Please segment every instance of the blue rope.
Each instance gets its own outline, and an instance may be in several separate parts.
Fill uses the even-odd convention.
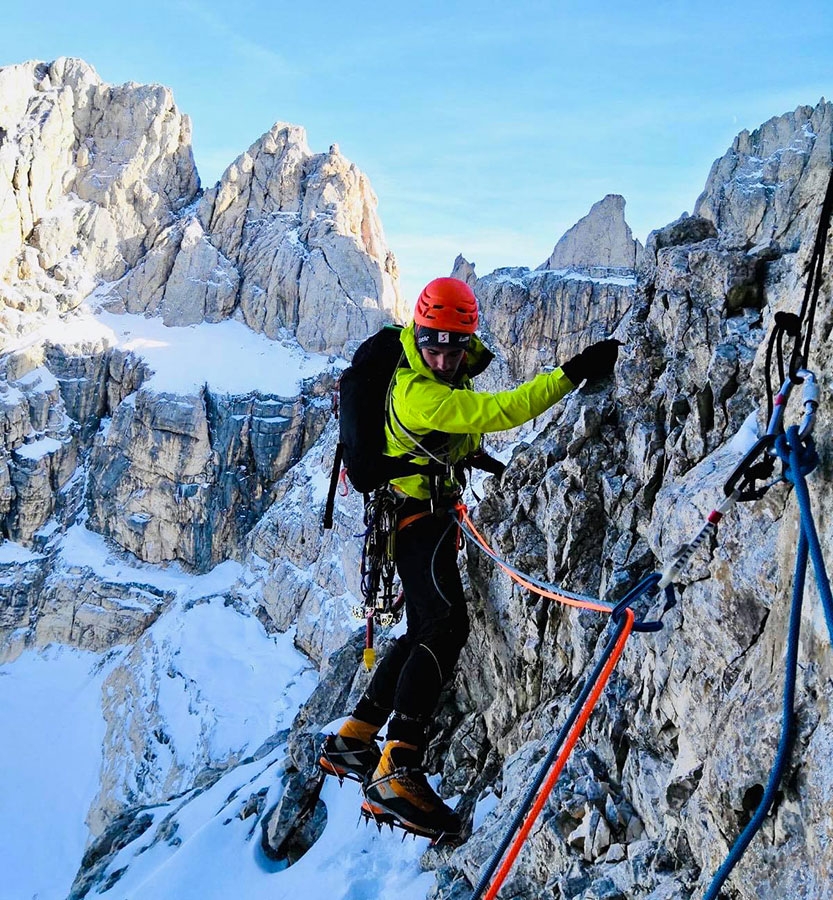
[[[786,674],[783,692],[782,717],[782,728],[775,760],[761,802],[752,818],[738,838],[724,862],[713,878],[708,890],[704,896],[704,900],[717,900],[720,889],[762,825],[773,804],[785,769],[790,757],[794,738],[794,701],[801,613],[807,557],[807,543],[802,532],[799,541],[796,557],[796,567],[787,646]]]
[[[469,900],[479,900],[487,889],[505,854],[525,819],[560,752],[563,745],[614,650],[619,639],[627,624],[625,610],[633,605],[644,595],[650,593],[661,577],[657,572],[645,578],[629,591],[613,610],[609,628],[616,627],[594,668],[586,680],[578,697],[568,715],[547,755],[540,766],[535,779],[523,799],[499,845],[480,877]]]
[[[805,479],[818,463],[818,457],[810,439],[805,447],[800,440],[798,426],[793,426],[776,440],[776,451],[787,466],[783,477],[794,485],[800,514],[800,534],[797,548],[789,627],[786,652],[786,666],[782,707],[782,728],[776,755],[763,796],[753,816],[732,847],[726,859],[713,878],[703,900],[717,900],[720,889],[760,828],[772,808],[785,770],[789,762],[795,735],[794,704],[802,608],[808,558],[812,558],[832,645],[833,641],[833,599],[815,526]]]
[[[787,435],[779,438],[776,442],[776,450],[783,459],[788,453],[789,467],[785,476],[794,486],[801,517],[801,529],[808,542],[810,558],[812,561],[818,589],[824,613],[831,645],[833,645],[833,597],[814,520],[805,476],[818,464],[819,459],[812,441],[808,437],[807,448],[803,447],[798,437],[798,426],[791,426]]]

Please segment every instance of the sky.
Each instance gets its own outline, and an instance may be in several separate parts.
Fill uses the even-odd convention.
[[[432,276],[448,274],[458,253],[475,263],[480,277],[501,266],[537,266],[547,258],[558,238],[608,192],[625,195],[626,217],[637,239],[692,210],[714,160],[723,155],[741,129],[752,130],[774,116],[833,97],[833,5],[827,0],[699,2],[676,0],[655,4],[600,0],[530,0],[475,2],[295,2],[255,0],[149,0],[117,9],[112,3],[40,1],[35,17],[26,3],[6,4],[0,36],[0,65],[69,55],[85,58],[106,82],[156,82],[170,86],[180,109],[192,118],[195,160],[205,187],[278,120],[305,126],[312,151],[325,152],[333,143],[371,179],[388,244],[397,257],[404,295],[411,299]]]

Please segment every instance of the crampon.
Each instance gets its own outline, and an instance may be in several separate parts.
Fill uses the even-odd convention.
[[[367,743],[338,735],[329,735],[321,745],[318,765],[320,770],[326,774],[336,776],[341,784],[348,779],[362,784],[375,769],[381,754],[375,743]]]
[[[429,839],[430,847],[455,847],[462,843],[461,834],[442,831],[433,831],[418,827],[364,800],[361,807],[360,814],[365,823],[374,823],[380,832],[383,826],[389,827],[391,831],[398,829],[403,832],[402,841],[410,834],[414,837],[423,837]]]

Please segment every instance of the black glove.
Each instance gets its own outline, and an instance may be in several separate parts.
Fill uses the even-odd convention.
[[[592,382],[610,375],[617,360],[618,349],[622,342],[615,339],[607,339],[587,347],[579,354],[560,366],[563,372],[572,383],[577,386],[585,379]]]
[[[495,475],[500,479],[507,466],[483,450],[479,449],[470,454],[463,460],[473,468]]]

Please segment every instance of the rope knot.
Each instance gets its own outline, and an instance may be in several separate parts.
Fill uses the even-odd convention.
[[[806,477],[819,465],[820,460],[812,437],[808,436],[804,442],[799,438],[799,429],[798,425],[793,425],[784,433],[778,436],[775,441],[775,451],[784,464],[783,478],[795,486],[797,476]]]

